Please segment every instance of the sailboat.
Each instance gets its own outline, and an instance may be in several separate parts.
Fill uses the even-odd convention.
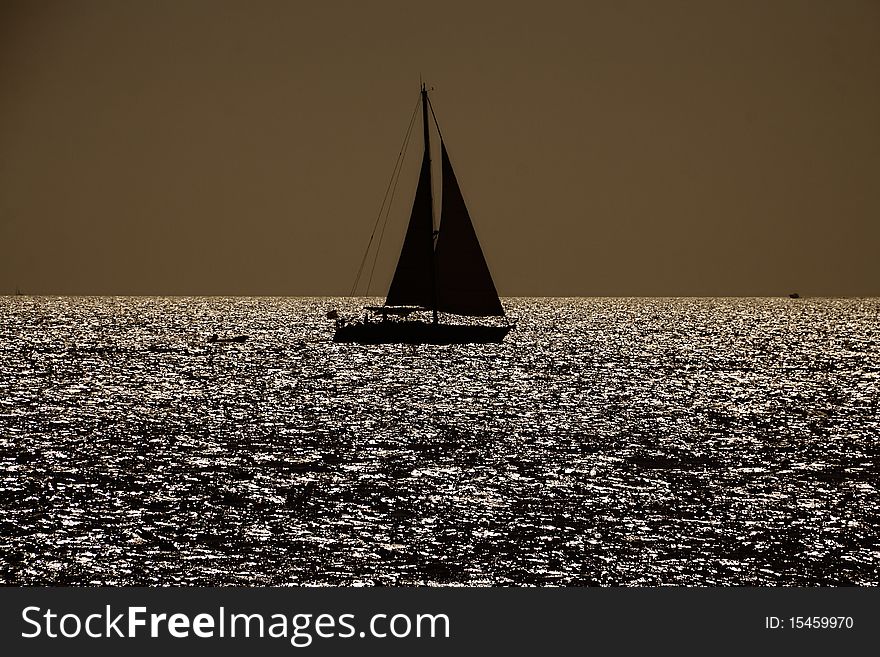
[[[514,326],[508,322],[503,325],[439,322],[439,313],[463,317],[506,317],[455,175],[424,84],[420,96],[424,144],[421,168],[408,226],[397,264],[384,305],[366,307],[373,317],[368,316],[362,321],[348,322],[333,311],[327,316],[336,319],[335,342],[370,344],[402,343],[409,344],[500,343]],[[442,199],[439,227],[435,231],[429,122],[428,115],[429,106],[440,138]],[[431,312],[431,321],[410,318],[412,313]]]

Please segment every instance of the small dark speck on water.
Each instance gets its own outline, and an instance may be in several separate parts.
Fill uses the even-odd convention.
[[[362,346],[333,344],[327,306],[356,315],[366,299],[252,298],[80,298],[11,296],[0,299],[0,581],[5,584],[48,585],[808,585],[880,585],[878,438],[880,430],[880,300],[874,299],[579,299],[508,299],[503,303],[519,323],[503,344],[454,346]],[[237,341],[205,340],[214,334],[248,337]]]

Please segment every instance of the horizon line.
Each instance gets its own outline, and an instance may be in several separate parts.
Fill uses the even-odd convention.
[[[709,299],[729,298],[734,299],[761,298],[771,299],[776,298],[791,298],[792,300],[845,298],[861,299],[880,298],[880,294],[821,294],[813,295],[797,293],[798,297],[790,297],[793,292],[781,294],[719,294],[715,295],[697,294],[548,294],[522,295],[498,295],[502,299],[572,299],[605,298],[612,299],[639,298],[674,299],[678,298]],[[339,295],[325,294],[321,295],[309,294],[273,294],[169,293],[129,294],[59,293],[29,293],[17,291],[10,293],[2,293],[0,297],[24,297],[87,298],[301,298],[318,299],[322,298],[333,299],[381,299],[387,295],[353,295],[347,294]]]

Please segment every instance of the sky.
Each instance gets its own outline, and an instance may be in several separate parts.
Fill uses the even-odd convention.
[[[880,3],[875,0],[717,0],[492,2],[193,0],[3,0],[0,17],[0,293],[73,294],[344,295],[351,290],[424,79],[489,266],[501,296],[762,296],[767,295],[880,296]],[[420,143],[410,144],[369,293],[384,296],[402,241],[417,178]]]

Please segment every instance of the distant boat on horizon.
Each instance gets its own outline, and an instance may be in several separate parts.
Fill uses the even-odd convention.
[[[800,298],[800,294],[796,292],[793,292],[788,295],[790,299],[798,299]]]
[[[384,305],[365,307],[374,317],[352,322],[338,316],[336,311],[329,312],[326,317],[336,320],[334,342],[370,344],[456,344],[501,342],[514,325],[456,324],[440,323],[438,312],[468,317],[506,317],[452,167],[426,87],[422,83],[420,96],[424,145],[421,169],[406,234]],[[441,159],[442,205],[439,227],[435,230],[428,113],[429,106],[440,139]],[[432,321],[410,320],[410,315],[421,311],[431,311]]]

